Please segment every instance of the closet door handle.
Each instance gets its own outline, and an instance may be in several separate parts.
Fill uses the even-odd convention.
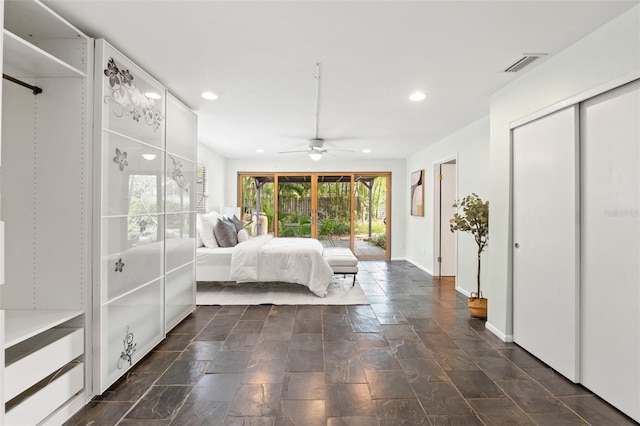
[[[514,245],[516,249],[519,248],[519,243],[515,243]]]

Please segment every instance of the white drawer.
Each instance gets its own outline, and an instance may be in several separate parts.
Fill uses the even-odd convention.
[[[7,401],[21,393],[84,353],[84,330],[75,328],[53,328],[34,337],[9,348],[5,351],[5,397]]]
[[[44,382],[42,387],[32,389],[33,393],[7,411],[5,417],[6,426],[12,426],[35,425],[42,421],[80,391],[84,386],[84,364],[81,362],[77,364],[68,366],[69,369],[48,383]]]

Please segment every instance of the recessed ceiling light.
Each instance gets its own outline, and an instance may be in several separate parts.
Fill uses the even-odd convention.
[[[203,92],[202,92],[201,96],[205,99],[210,100],[214,100],[218,99],[218,95],[215,94],[215,93],[207,91]]]
[[[366,153],[370,153],[371,151],[371,149],[366,148],[368,149],[363,149],[363,151],[361,152]]]
[[[157,100],[161,99],[161,95],[155,92],[147,92],[146,91],[145,96],[150,99]]]
[[[417,91],[419,92],[414,92],[414,93],[410,95],[409,99],[412,101],[416,102],[424,100],[426,97],[426,95],[422,92],[421,92]]]
[[[256,149],[256,152],[259,153],[263,153],[264,151],[264,149]]]

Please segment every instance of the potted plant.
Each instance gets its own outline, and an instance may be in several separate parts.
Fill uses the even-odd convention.
[[[481,259],[481,254],[487,245],[488,241],[489,217],[489,201],[484,202],[477,194],[472,193],[453,204],[453,207],[462,208],[462,214],[456,212],[450,220],[450,226],[451,232],[458,231],[468,232],[473,235],[478,247],[477,256],[477,291],[471,293],[468,303],[470,314],[474,317],[487,319],[487,299],[483,297],[480,285]]]

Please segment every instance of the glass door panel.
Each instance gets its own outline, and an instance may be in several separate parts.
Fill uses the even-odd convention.
[[[277,235],[280,237],[301,237],[306,238],[315,237],[315,230],[312,230],[313,214],[315,207],[312,203],[312,198],[314,183],[311,175],[277,175]]]
[[[349,247],[359,258],[378,259],[388,259],[390,255],[389,242],[390,173],[355,173],[297,174],[291,173],[275,174],[258,174],[246,173],[239,175],[238,185],[240,189],[238,203],[242,207],[243,220],[252,235],[271,233],[279,237],[293,237],[316,238],[321,241],[324,247]]]
[[[351,248],[351,224],[352,220],[351,209],[351,187],[352,175],[332,175],[318,176],[317,181],[317,234],[324,247],[342,247]]]
[[[274,179],[273,175],[260,176],[256,175],[240,175],[239,182],[241,188],[239,205],[241,208],[241,219],[245,225],[245,227],[251,236],[274,234],[274,227],[275,201],[274,192]]]
[[[360,258],[388,258],[388,228],[387,211],[390,182],[389,175],[355,175],[354,211],[354,253]]]

